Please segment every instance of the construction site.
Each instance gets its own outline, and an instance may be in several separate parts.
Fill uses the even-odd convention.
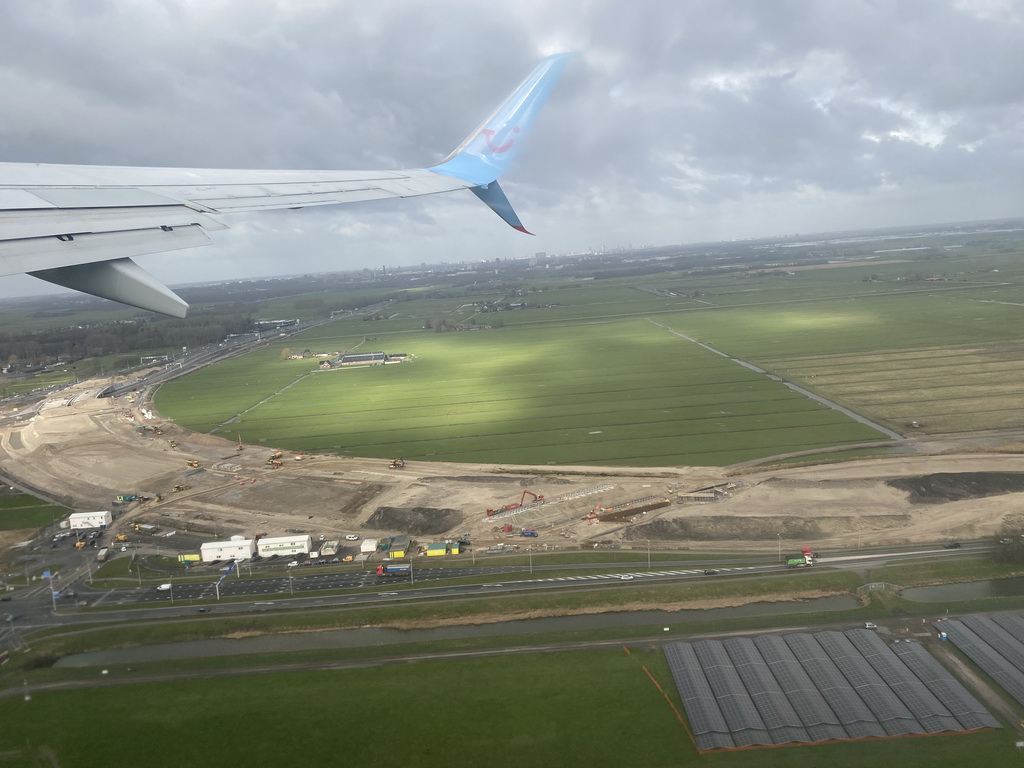
[[[660,468],[540,467],[412,462],[290,452],[187,431],[161,420],[143,395],[104,399],[94,382],[45,402],[31,414],[4,412],[0,442],[4,470],[10,483],[76,510],[111,509],[135,523],[217,539],[258,530],[273,536],[322,532],[333,539],[347,534],[375,538],[403,533],[426,540],[471,536],[476,549],[529,547],[533,550],[628,548],[764,550],[813,542],[816,549],[977,538],[995,534],[1006,523],[1020,522],[1018,487],[1013,481],[1024,467],[1018,453],[951,452],[948,442],[930,446],[941,455],[908,455],[820,466],[763,469],[699,467]],[[0,532],[5,548],[24,538],[24,531]],[[945,485],[929,485],[928,477],[943,477]]]

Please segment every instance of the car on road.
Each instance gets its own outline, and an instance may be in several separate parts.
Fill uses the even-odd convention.
[[[621,580],[626,581],[633,580],[634,576],[631,574],[622,574],[617,577]]]
[[[10,613],[5,615],[5,622],[13,622],[19,618],[19,614]]]
[[[332,564],[336,564],[341,562],[340,558],[336,557],[330,560],[331,565]]]
[[[361,537],[357,535],[351,534],[347,534],[344,538],[349,541],[355,541],[360,540]]]
[[[210,609],[206,607],[201,607],[197,609],[198,614],[199,613],[205,613],[209,612]]]
[[[961,542],[947,542],[944,546],[945,549],[957,549],[961,547]]]
[[[326,537],[326,535],[324,534],[320,534],[319,537],[319,541],[325,541]]]
[[[296,567],[300,564],[297,560],[293,560],[287,564],[287,567],[291,568],[292,567]]]
[[[11,596],[7,595],[3,595],[1,596],[0,597],[0,602],[7,602],[11,600]]]
[[[718,570],[714,569],[707,569],[703,571],[704,575],[716,575],[718,574]]]

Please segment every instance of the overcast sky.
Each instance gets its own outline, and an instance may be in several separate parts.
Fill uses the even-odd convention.
[[[546,54],[577,50],[503,187],[533,238],[513,231],[467,192],[413,200],[226,217],[231,231],[213,233],[213,246],[137,260],[167,283],[443,261],[458,262],[645,244],[666,244],[1023,215],[1024,209],[1024,2],[1017,0],[516,0],[502,3],[479,0],[193,0],[34,0],[0,3],[0,161],[246,168],[377,169],[429,167],[447,155]],[[17,277],[0,279],[0,294],[44,292],[46,284]]]

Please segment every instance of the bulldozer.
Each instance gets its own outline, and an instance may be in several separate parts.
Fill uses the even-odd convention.
[[[170,490],[175,493],[187,490],[191,488],[190,485],[180,484],[182,485],[176,485]]]
[[[405,467],[405,463],[404,459],[400,458],[396,458],[391,460],[389,464],[389,469],[400,469]]]

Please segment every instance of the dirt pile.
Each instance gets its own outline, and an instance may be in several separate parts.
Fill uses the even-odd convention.
[[[366,522],[369,526],[378,530],[392,530],[404,532],[413,535],[440,535],[463,524],[464,515],[461,511],[453,509],[442,509],[423,507],[403,508],[383,506],[377,509]]]
[[[810,518],[771,516],[754,517],[712,516],[655,520],[650,523],[632,527],[625,531],[624,538],[631,541],[670,541],[719,542],[742,540],[752,541],[756,540],[767,541],[774,540],[779,535],[788,540],[821,540],[831,536],[867,530],[899,529],[911,524],[912,516],[903,514],[884,515],[835,516]]]
[[[934,504],[1015,493],[1024,492],[1024,472],[967,472],[963,473],[938,473],[912,477],[892,479],[886,482],[891,487],[905,491],[909,494],[908,501],[912,504]]]

